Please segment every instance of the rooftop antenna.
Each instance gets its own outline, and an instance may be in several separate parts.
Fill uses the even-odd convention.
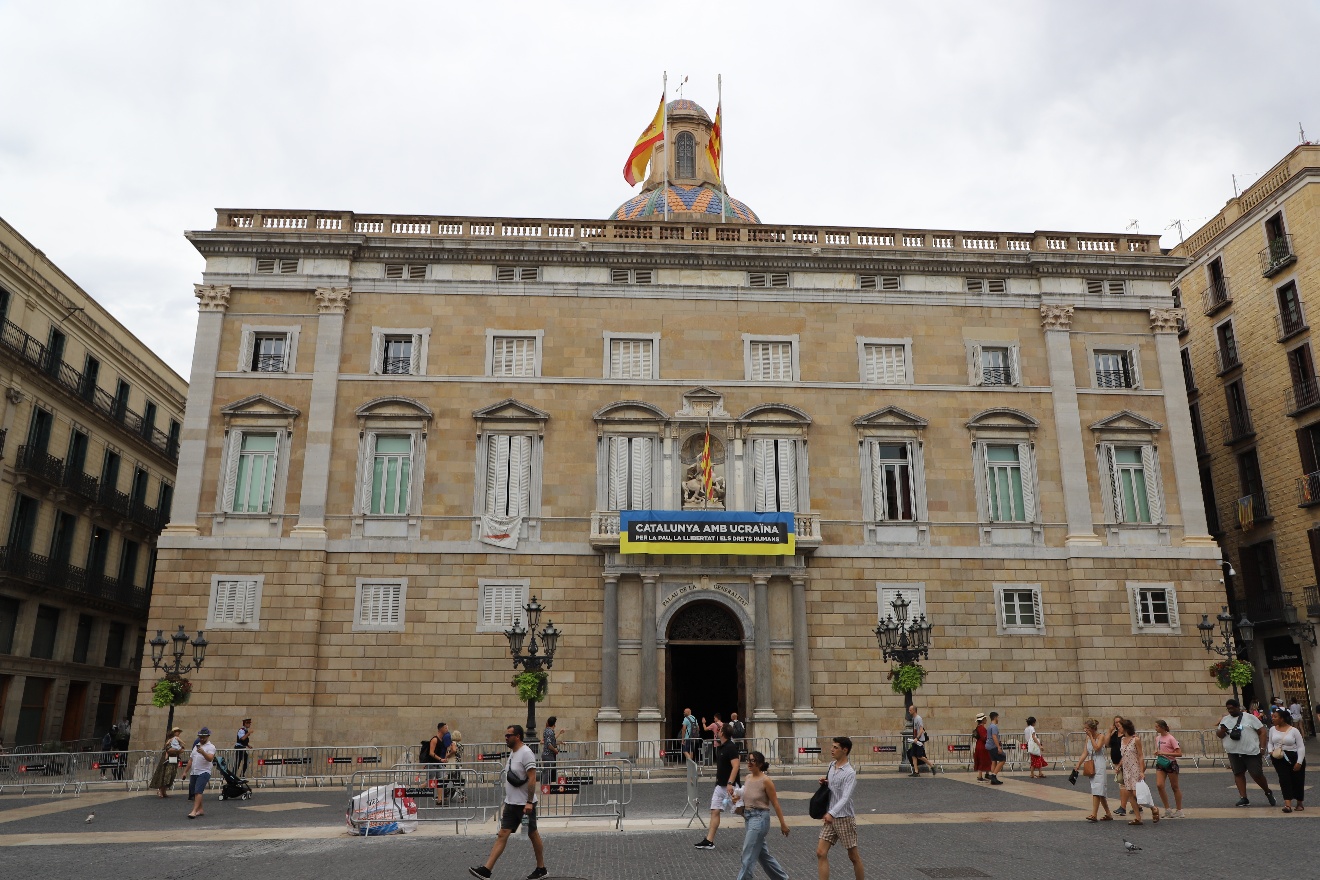
[[[1138,233],[1140,232],[1139,227],[1139,219],[1131,219],[1127,225],[1126,230],[1131,232]]]
[[[1236,180],[1236,176],[1234,173],[1232,176],[1234,195],[1236,199],[1239,195],[1238,187]]]
[[[1306,138],[1305,132],[1301,122],[1299,120],[1299,142],[1304,145],[1308,145],[1311,143]]]
[[[58,323],[63,324],[74,312],[85,311],[83,307],[74,306],[69,308],[64,316],[59,319]]]
[[[682,96],[683,89],[689,78],[687,75],[684,75],[681,81],[677,87],[676,86],[676,91],[678,99],[682,99],[683,95]]]
[[[1174,219],[1169,225],[1165,227],[1165,231],[1176,228],[1178,232],[1180,243],[1185,240],[1183,235],[1182,220],[1180,219]]]

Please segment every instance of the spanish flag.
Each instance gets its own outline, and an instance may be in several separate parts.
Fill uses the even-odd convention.
[[[708,501],[711,497],[713,478],[713,471],[711,460],[709,430],[707,429],[705,436],[704,445],[700,460],[700,465],[702,476],[705,497]]]
[[[713,170],[717,180],[722,180],[721,158],[722,154],[722,105],[718,105],[717,110],[706,150]]]
[[[635,186],[644,179],[645,171],[656,145],[664,139],[664,97],[663,95],[653,119],[638,139],[627,160],[623,169],[624,178],[631,186]]]

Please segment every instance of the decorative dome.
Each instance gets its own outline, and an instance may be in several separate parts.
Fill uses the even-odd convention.
[[[697,117],[709,124],[711,120],[706,111],[694,101],[685,98],[681,98],[669,102],[666,106],[666,115],[671,116],[687,115]]]
[[[670,184],[667,191],[661,186],[641,193],[625,202],[612,214],[610,219],[630,221],[646,218],[664,217],[664,197],[668,202],[670,215],[708,215],[712,218],[720,218],[722,199],[719,188],[704,183],[691,187]],[[761,222],[755,213],[747,205],[729,196],[725,216],[736,221],[757,224]],[[680,103],[696,105],[685,100]]]

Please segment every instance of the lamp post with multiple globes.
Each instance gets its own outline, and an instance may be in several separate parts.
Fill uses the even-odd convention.
[[[515,669],[521,665],[526,672],[541,672],[551,667],[561,632],[554,625],[552,619],[538,634],[537,628],[544,609],[534,596],[523,608],[527,625],[523,626],[522,619],[515,619],[513,626],[503,632],[509,641],[510,651]],[[526,742],[536,751],[537,734],[535,713],[536,699],[527,699]]]

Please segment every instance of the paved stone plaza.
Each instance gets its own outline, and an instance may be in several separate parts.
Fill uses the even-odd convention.
[[[1187,818],[1130,828],[1120,820],[1094,826],[1081,820],[1090,800],[1057,772],[1041,783],[1011,778],[997,790],[978,783],[967,772],[914,780],[885,771],[865,774],[858,787],[859,838],[869,878],[983,877],[1016,879],[1090,877],[1113,869],[1165,878],[1225,876],[1272,861],[1296,875],[1303,862],[1304,841],[1314,839],[1319,810],[1286,816],[1253,794],[1250,808],[1235,809],[1231,775],[1222,768],[1183,772]],[[343,832],[344,788],[260,789],[250,802],[221,802],[208,797],[205,819],[189,823],[182,795],[163,803],[150,793],[90,792],[78,797],[0,796],[0,844],[6,877],[121,875],[131,863],[134,878],[224,878],[466,877],[466,866],[483,862],[494,834],[494,824],[472,825],[465,837],[446,827],[424,825],[415,835],[356,839]],[[685,794],[681,781],[637,782],[622,833],[594,820],[542,822],[551,877],[608,880],[615,878],[732,878],[737,874],[742,821],[722,825],[714,852],[696,851],[692,845],[702,832],[678,817]],[[807,818],[805,801],[815,786],[809,777],[781,778],[778,784],[793,833],[787,840],[774,834],[770,848],[794,878],[815,878],[816,823]],[[495,871],[496,878],[521,878],[533,868],[530,849],[516,837]],[[834,857],[832,876],[852,878],[843,852]],[[1121,842],[1125,837],[1143,847],[1141,853],[1126,855]]]

